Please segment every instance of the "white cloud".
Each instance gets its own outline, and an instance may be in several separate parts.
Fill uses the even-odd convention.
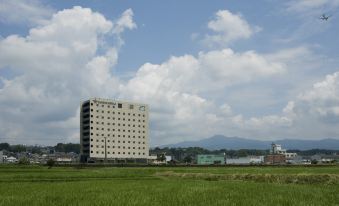
[[[115,21],[114,25],[113,32],[117,34],[124,32],[125,29],[133,30],[133,29],[137,28],[137,26],[135,22],[133,20],[134,13],[133,13],[132,9],[126,9],[128,10],[124,11],[120,18],[116,21]]]
[[[137,27],[137,26],[133,19],[134,14],[132,10],[133,9],[126,9],[128,10],[124,11],[120,18],[118,19],[114,22],[112,32],[117,35],[117,47],[121,47],[124,43],[123,39],[121,37],[121,33],[123,33],[126,29],[131,30],[136,29]]]
[[[249,24],[240,14],[234,14],[227,10],[219,10],[215,15],[215,19],[211,20],[208,24],[208,28],[212,30],[216,34],[206,35],[203,41],[205,43],[209,46],[215,45],[220,45],[224,46],[234,41],[241,39],[247,39],[251,37],[254,33],[259,31],[261,29],[258,27],[254,27]]]
[[[167,61],[159,65],[147,63],[140,67],[136,75],[120,87],[120,98],[150,103],[152,109],[151,118],[153,127],[151,132],[155,138],[152,140],[153,144],[162,144],[175,141],[186,140],[205,137],[218,133],[219,134],[223,133],[235,124],[230,124],[232,116],[232,111],[231,106],[226,103],[219,106],[214,100],[215,96],[208,98],[204,97],[204,94],[214,92],[218,95],[222,94],[223,89],[231,85],[239,85],[282,74],[286,69],[278,63],[267,60],[264,56],[252,51],[241,53],[237,53],[229,49],[206,52],[200,52],[197,57],[190,55],[186,55],[178,57],[172,57]]]
[[[198,139],[217,134],[258,138],[271,138],[285,136],[292,137],[301,134],[311,138],[318,138],[326,135],[339,136],[336,129],[338,117],[338,73],[331,75],[288,103],[281,113],[247,116],[235,108],[238,104],[251,105],[259,95],[241,94],[237,102],[229,103],[226,93],[236,87],[252,86],[257,82],[289,78],[296,65],[313,57],[308,48],[300,47],[278,52],[273,55],[261,54],[255,51],[237,52],[231,49],[214,50],[191,55],[174,56],[159,64],[144,63],[129,80],[124,81],[112,75],[112,70],[117,63],[121,42],[111,46],[103,45],[106,36],[116,35],[119,40],[123,31],[136,28],[132,10],[128,9],[115,21],[108,20],[102,14],[80,7],[73,7],[56,13],[42,24],[31,29],[26,37],[12,35],[0,40],[0,69],[8,68],[16,72],[17,76],[10,79],[1,76],[2,85],[0,89],[0,134],[14,142],[19,138],[25,138],[25,143],[37,143],[37,138],[46,143],[54,143],[59,138],[77,141],[79,133],[78,122],[80,101],[93,97],[117,98],[148,103],[151,108],[151,136],[152,145],[158,145],[186,140]],[[215,32],[232,37],[230,42],[253,35],[253,28],[249,27],[249,36],[239,36],[229,33],[222,23],[223,13],[210,26]],[[240,25],[247,24],[240,15],[234,15]],[[310,124],[315,126],[310,129]]]
[[[45,5],[38,0],[0,0],[0,21],[9,24],[15,23],[16,24],[23,24],[27,23],[32,24],[40,24],[45,22],[45,20],[51,16],[53,12],[53,9]]]
[[[289,101],[285,108],[283,110],[281,115],[270,115],[245,119],[241,116],[235,116],[233,119],[233,123],[240,126],[245,131],[251,132],[252,136],[265,136],[279,138],[284,137],[295,137],[308,139],[319,138],[337,137],[339,133],[338,129],[339,123],[339,72],[335,72],[334,74],[326,76],[325,80],[315,83],[312,88],[307,90],[302,93],[292,101]]]
[[[0,89],[0,105],[1,115],[0,122],[1,126],[0,133],[7,139],[25,138],[27,143],[36,143],[38,138],[42,138],[41,142],[52,142],[61,137],[65,138],[79,136],[78,121],[73,120],[78,116],[76,112],[81,100],[94,96],[113,97],[118,93],[119,80],[111,74],[111,70],[117,62],[118,56],[118,45],[100,47],[100,43],[107,35],[111,35],[113,27],[113,22],[107,19],[102,15],[89,9],[76,6],[71,9],[65,9],[54,14],[51,19],[46,20],[43,24],[31,29],[26,37],[12,35],[0,40],[0,69],[9,68],[19,74],[11,79],[2,78],[3,85]],[[103,54],[98,55],[99,48]]]
[[[299,112],[304,112],[308,115],[314,116],[318,118],[322,121],[328,122],[332,122],[338,124],[339,122],[339,115],[338,111],[339,105],[339,71],[331,75],[327,75],[325,80],[314,84],[312,89],[299,95],[298,98],[299,102]]]

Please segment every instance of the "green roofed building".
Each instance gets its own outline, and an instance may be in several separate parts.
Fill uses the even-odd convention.
[[[220,154],[222,155],[216,155],[212,154],[210,155],[197,155],[197,164],[203,165],[220,164],[225,164],[225,159],[224,155]]]

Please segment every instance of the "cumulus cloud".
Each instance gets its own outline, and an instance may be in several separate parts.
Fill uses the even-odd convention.
[[[19,24],[40,24],[42,23],[52,15],[53,11],[53,9],[45,5],[39,1],[37,0],[13,0],[9,1],[5,0],[0,0],[0,21],[7,24],[14,24],[12,23]]]
[[[215,13],[215,19],[208,22],[208,28],[215,33],[214,34],[206,35],[203,42],[209,46],[218,45],[224,46],[234,41],[242,39],[247,39],[251,37],[254,33],[259,31],[261,29],[258,27],[252,26],[239,14],[234,14],[227,10],[221,10]]]
[[[183,139],[200,138],[219,133],[224,133],[227,129],[225,121],[230,121],[232,114],[232,107],[226,103],[219,105],[214,100],[216,96],[208,98],[203,94],[214,92],[219,95],[225,87],[232,85],[239,85],[282,74],[286,70],[280,63],[267,60],[264,56],[253,51],[238,53],[230,49],[225,49],[206,52],[200,52],[197,56],[187,55],[176,57],[172,57],[161,64],[155,64],[147,63],[140,67],[134,77],[120,87],[120,98],[125,99],[131,99],[137,101],[148,102],[151,106],[152,110],[151,119],[153,115],[152,124],[157,125],[152,128],[153,135],[157,138],[152,139],[153,144],[168,143],[168,141],[178,141]]]
[[[133,17],[134,13],[133,13],[132,9],[126,9],[128,10],[124,11],[120,18],[116,21],[114,25],[113,32],[118,34],[124,32],[125,29],[127,29],[131,30],[137,28],[137,26],[135,22],[133,21]]]
[[[133,12],[129,9],[115,20],[108,20],[101,14],[86,8],[76,7],[57,12],[41,24],[30,29],[27,36],[10,35],[0,40],[0,70],[5,68],[15,71],[16,75],[12,78],[1,77],[0,96],[0,133],[7,141],[14,142],[21,138],[26,139],[19,142],[30,143],[43,142],[49,144],[64,138],[62,141],[79,141],[79,102],[92,97],[116,98],[144,102],[151,106],[151,141],[154,146],[186,140],[199,139],[217,134],[258,138],[271,138],[283,135],[291,137],[301,134],[309,134],[313,138],[318,138],[322,135],[337,135],[338,113],[338,73],[330,75],[289,102],[280,113],[264,115],[246,115],[236,109],[237,104],[251,105],[255,101],[245,95],[236,102],[230,103],[225,94],[235,87],[243,87],[274,78],[281,78],[291,72],[291,65],[295,65],[298,59],[309,54],[309,49],[303,47],[280,51],[273,55],[262,54],[255,51],[236,52],[230,48],[200,52],[196,55],[190,54],[174,56],[159,64],[147,63],[140,66],[132,77],[125,81],[111,73],[117,63],[121,41],[109,46],[102,44],[107,36],[113,35],[121,40],[122,32],[136,28],[133,18]],[[254,31],[241,16],[221,11],[209,26],[217,33],[233,41],[250,37]],[[238,36],[229,31],[228,24],[223,24],[224,18],[229,18],[245,30],[238,29],[234,31],[247,31],[247,35]]]
[[[330,75],[327,75],[325,79],[314,84],[313,87],[308,89],[300,94],[293,100],[288,102],[280,115],[270,115],[259,117],[254,117],[246,119],[241,116],[235,116],[233,119],[233,123],[240,126],[245,131],[251,131],[251,134],[255,136],[286,137],[294,137],[310,139],[311,138],[320,138],[337,137],[339,134],[338,128],[339,124],[339,72],[336,72]]]
[[[299,104],[299,110],[295,112],[304,112],[309,115],[317,117],[321,121],[339,124],[339,72],[334,73],[334,74],[326,76],[325,80],[314,84],[312,89],[303,93],[298,96]]]
[[[118,45],[101,47],[100,42],[105,36],[111,34],[114,23],[106,19],[102,14],[94,12],[90,9],[77,6],[71,9],[66,9],[56,13],[42,24],[31,29],[26,37],[11,35],[0,41],[0,69],[7,68],[16,71],[18,75],[10,79],[2,78],[2,88],[0,88],[1,132],[3,137],[10,139],[25,137],[27,142],[34,143],[37,138],[46,138],[45,142],[54,141],[61,136],[68,137],[79,136],[78,121],[74,121],[80,101],[96,95],[112,97],[116,94],[119,87],[119,80],[111,74],[111,70],[117,62],[118,56]],[[100,56],[97,52],[101,49]],[[18,131],[15,133],[11,130]]]

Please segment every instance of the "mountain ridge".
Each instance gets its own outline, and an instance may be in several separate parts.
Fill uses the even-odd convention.
[[[301,150],[318,149],[339,150],[339,140],[337,139],[327,138],[319,140],[314,140],[292,139],[281,139],[273,141],[263,140],[257,140],[245,138],[237,137],[229,137],[222,135],[214,135],[214,136],[200,140],[194,141],[185,141],[173,144],[170,144],[159,146],[160,148],[169,147],[179,147],[183,148],[188,147],[200,147],[211,150],[222,149],[269,149],[272,142],[282,145],[282,148],[287,149],[296,149]]]

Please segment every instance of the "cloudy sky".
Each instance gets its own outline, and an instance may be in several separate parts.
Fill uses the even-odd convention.
[[[60,142],[79,142],[79,106],[81,101],[94,97],[128,100],[150,104],[151,146],[160,145],[188,140],[197,140],[219,134],[265,140],[288,138],[308,139],[339,138],[339,9],[339,0],[263,0],[259,1],[215,0],[212,5],[209,1],[118,1],[78,1],[0,0],[0,142],[50,145]],[[327,22],[318,18],[324,13],[331,16]]]

